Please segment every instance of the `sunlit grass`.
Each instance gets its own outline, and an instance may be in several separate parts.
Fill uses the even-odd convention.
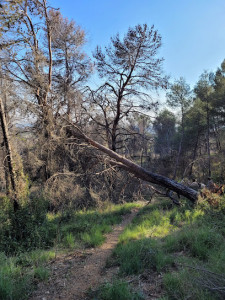
[[[184,224],[190,224],[196,221],[200,217],[204,215],[204,212],[200,210],[193,210],[187,209],[179,211],[176,207],[171,210],[167,210],[156,208],[160,206],[157,203],[154,208],[154,206],[145,207],[133,221],[130,225],[128,225],[120,237],[119,242],[124,243],[130,240],[134,240],[147,237],[153,237],[162,238],[176,231]],[[163,203],[162,206],[164,208],[165,203]]]
[[[112,256],[108,261],[107,266],[119,265],[119,276],[124,276],[134,274],[140,274],[146,270],[150,271],[163,273],[163,287],[166,294],[162,299],[223,299],[225,296],[221,291],[209,286],[212,285],[219,285],[225,283],[225,231],[224,227],[225,221],[225,216],[223,210],[204,210],[201,206],[191,207],[187,204],[184,204],[180,207],[172,207],[168,201],[160,201],[143,208],[124,231],[120,237],[120,242],[114,251]],[[208,286],[204,285],[206,281]]]
[[[56,214],[55,216],[48,214],[48,217],[51,222],[52,226],[58,228],[57,237],[58,246],[64,248],[70,248],[70,249],[86,247],[95,247],[101,245],[105,240],[105,234],[110,232],[112,230],[112,226],[121,222],[124,215],[130,213],[134,207],[139,207],[140,205],[133,203],[129,203],[121,205],[110,205],[106,207],[99,210],[83,210],[75,212],[68,214]]]

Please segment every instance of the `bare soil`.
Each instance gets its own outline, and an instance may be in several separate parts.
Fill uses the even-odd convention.
[[[114,275],[118,272],[118,268],[104,269],[108,257],[111,255],[112,251],[118,242],[119,235],[121,234],[127,224],[131,222],[131,221],[137,213],[139,209],[134,209],[131,214],[125,216],[121,224],[114,227],[112,233],[108,234],[105,242],[101,247],[84,251],[78,251],[65,255],[58,255],[55,260],[49,264],[51,275],[47,283],[40,283],[37,290],[33,294],[30,300],[56,300],[60,299],[67,300],[83,300],[88,299],[87,293],[89,289],[95,289],[102,283],[110,281]]]

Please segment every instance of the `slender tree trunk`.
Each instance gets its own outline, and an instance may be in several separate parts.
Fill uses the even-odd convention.
[[[1,97],[0,100],[0,119],[3,137],[4,145],[6,154],[8,170],[9,176],[7,175],[10,179],[11,187],[13,195],[12,198],[14,206],[14,211],[16,211],[17,210],[19,206],[18,201],[17,189],[16,182],[15,170],[14,170],[12,153],[9,139],[8,128],[5,116],[4,107]]]
[[[194,161],[195,161],[197,153],[197,150],[199,138],[199,130],[198,133],[195,145],[193,154],[192,161],[190,168],[189,177],[191,177],[193,170]]]
[[[6,159],[4,159],[4,165],[5,181],[5,185],[6,195],[9,196],[10,196],[10,181],[8,168],[7,157],[5,150],[5,148],[3,152]]]
[[[144,149],[142,147],[140,157],[141,164],[141,168],[143,165],[143,153]]]
[[[192,160],[192,162],[190,168],[189,177],[191,177],[193,169],[194,162],[196,158],[198,145],[199,143],[199,138],[200,134],[199,123],[200,120],[198,118],[198,127],[197,136],[195,144],[194,149]]]
[[[184,136],[184,113],[182,108],[182,129],[181,138],[180,140],[178,152],[176,160],[174,172],[173,177],[173,179],[175,179],[177,174],[178,164],[179,166],[180,157],[182,149],[183,140]]]
[[[116,148],[117,138],[117,134],[118,126],[120,118],[121,112],[121,106],[122,96],[119,96],[117,102],[117,109],[116,116],[113,122],[112,132],[111,136],[112,140],[112,149],[115,153],[117,148],[117,146]]]
[[[42,100],[43,110],[43,115],[44,131],[45,137],[47,141],[48,146],[46,164],[46,179],[48,179],[51,175],[51,160],[52,154],[51,145],[50,143],[54,127],[53,106],[52,98],[49,99],[49,94],[51,90],[52,82],[52,70],[53,66],[52,45],[52,31],[51,22],[49,18],[48,11],[47,3],[46,0],[43,0],[43,5],[45,17],[46,28],[46,32],[48,44],[48,83],[46,88],[45,89],[44,96]]]
[[[207,147],[208,163],[208,176],[211,177],[211,162],[210,147],[210,123],[209,116],[210,118],[209,113],[209,104],[207,99]]]
[[[219,131],[217,126],[215,123],[214,129],[214,133],[216,141],[217,150],[220,152],[221,150],[221,144],[219,135]]]

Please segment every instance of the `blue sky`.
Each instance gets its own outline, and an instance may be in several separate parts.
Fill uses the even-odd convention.
[[[62,0],[49,0],[52,6],[60,8],[63,15],[69,19],[73,19],[87,32],[87,39],[86,52],[90,55],[98,44],[103,47],[109,43],[110,37],[114,35],[118,32],[123,36],[129,26],[133,26],[139,23],[147,23],[150,27],[153,23],[161,35],[163,44],[159,54],[165,58],[164,67],[165,73],[169,75],[173,78],[178,78],[182,75],[192,87],[197,81],[200,75],[204,70],[215,71],[225,57],[225,0],[138,0]]]

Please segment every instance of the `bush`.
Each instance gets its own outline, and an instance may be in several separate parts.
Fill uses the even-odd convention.
[[[216,193],[213,193],[207,189],[204,189],[202,192],[202,196],[199,196],[197,205],[198,205],[199,208],[205,211],[211,211],[212,209],[216,211],[220,211],[224,213],[225,213],[225,195],[222,195],[222,196]],[[224,190],[224,187],[223,188]]]
[[[44,199],[34,199],[22,206],[15,212],[13,210],[12,204],[9,199],[5,198],[1,200],[0,207],[0,251],[4,251],[5,253],[10,254],[18,252],[25,250],[31,250],[37,248],[45,248],[53,245],[52,239],[50,238],[51,230],[48,225],[48,221],[46,217],[47,209],[47,201]]]

